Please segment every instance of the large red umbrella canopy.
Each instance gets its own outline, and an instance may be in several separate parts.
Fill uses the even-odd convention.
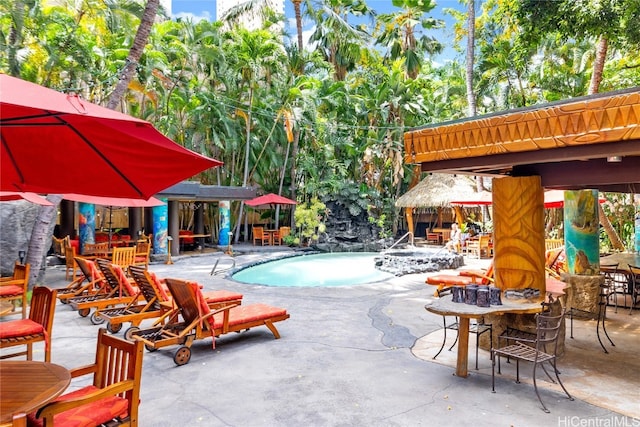
[[[0,75],[0,130],[1,144],[0,161],[1,167],[0,190],[57,194],[71,193],[90,194],[109,197],[148,198],[161,191],[208,168],[219,166],[221,162],[193,152],[175,143],[155,129],[149,122],[90,103],[75,95],[61,93],[8,75]]]
[[[67,193],[62,195],[64,199],[77,202],[92,203],[97,205],[106,206],[129,207],[151,207],[163,205],[164,202],[154,197],[152,197],[146,200],[142,199],[122,198],[106,197],[86,195],[70,193]]]
[[[271,205],[297,205],[297,202],[291,199],[272,193],[269,193],[244,202],[249,206],[254,207],[260,207],[262,206],[267,207]]]
[[[45,198],[35,193],[25,192],[12,192],[0,191],[0,201],[5,201],[26,200],[32,203],[44,206],[53,206],[53,204]]]

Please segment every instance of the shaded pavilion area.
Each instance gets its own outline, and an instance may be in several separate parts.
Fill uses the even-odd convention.
[[[405,132],[405,163],[420,165],[422,172],[433,172],[488,176],[494,178],[493,194],[496,285],[500,287],[531,287],[545,291],[544,268],[544,231],[540,220],[543,210],[543,188],[576,190],[595,189],[605,192],[640,193],[640,87],[601,94],[421,127]]]

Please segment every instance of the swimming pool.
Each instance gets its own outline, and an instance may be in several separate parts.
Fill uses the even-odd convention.
[[[232,278],[238,282],[271,286],[290,287],[332,287],[364,284],[389,279],[395,275],[375,269],[374,259],[377,253],[326,253],[291,257],[272,261],[245,268],[233,274]]]

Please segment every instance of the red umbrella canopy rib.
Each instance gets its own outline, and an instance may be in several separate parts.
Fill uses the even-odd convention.
[[[163,135],[148,122],[87,102],[76,96],[62,93],[6,75],[0,75],[0,131],[1,143],[0,162],[1,166],[0,190],[57,194],[71,193],[90,194],[108,197],[146,199],[163,190],[206,169],[221,165],[220,161],[206,157],[182,147]]]
[[[45,198],[37,194],[33,193],[25,192],[10,192],[0,191],[0,201],[5,201],[26,200],[32,203],[44,206],[53,206],[53,204]]]
[[[142,199],[122,198],[104,197],[87,195],[68,193],[63,195],[63,199],[78,202],[90,203],[103,206],[130,207],[151,207],[164,205],[164,202],[154,197],[152,197],[147,200]]]
[[[287,198],[273,193],[269,193],[244,202],[249,206],[256,207],[263,205],[273,205],[277,204],[286,205],[297,205],[297,202],[293,200]]]

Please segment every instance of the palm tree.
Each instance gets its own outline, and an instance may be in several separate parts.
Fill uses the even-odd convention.
[[[442,51],[442,44],[433,38],[424,34],[418,38],[415,33],[436,28],[443,26],[443,21],[430,18],[423,18],[423,15],[432,10],[436,5],[434,1],[417,2],[412,0],[393,0],[394,6],[403,8],[395,13],[381,15],[377,18],[381,24],[376,42],[387,47],[387,55],[392,61],[401,57],[405,59],[406,72],[410,78],[416,79],[420,71],[425,53],[434,54]]]

